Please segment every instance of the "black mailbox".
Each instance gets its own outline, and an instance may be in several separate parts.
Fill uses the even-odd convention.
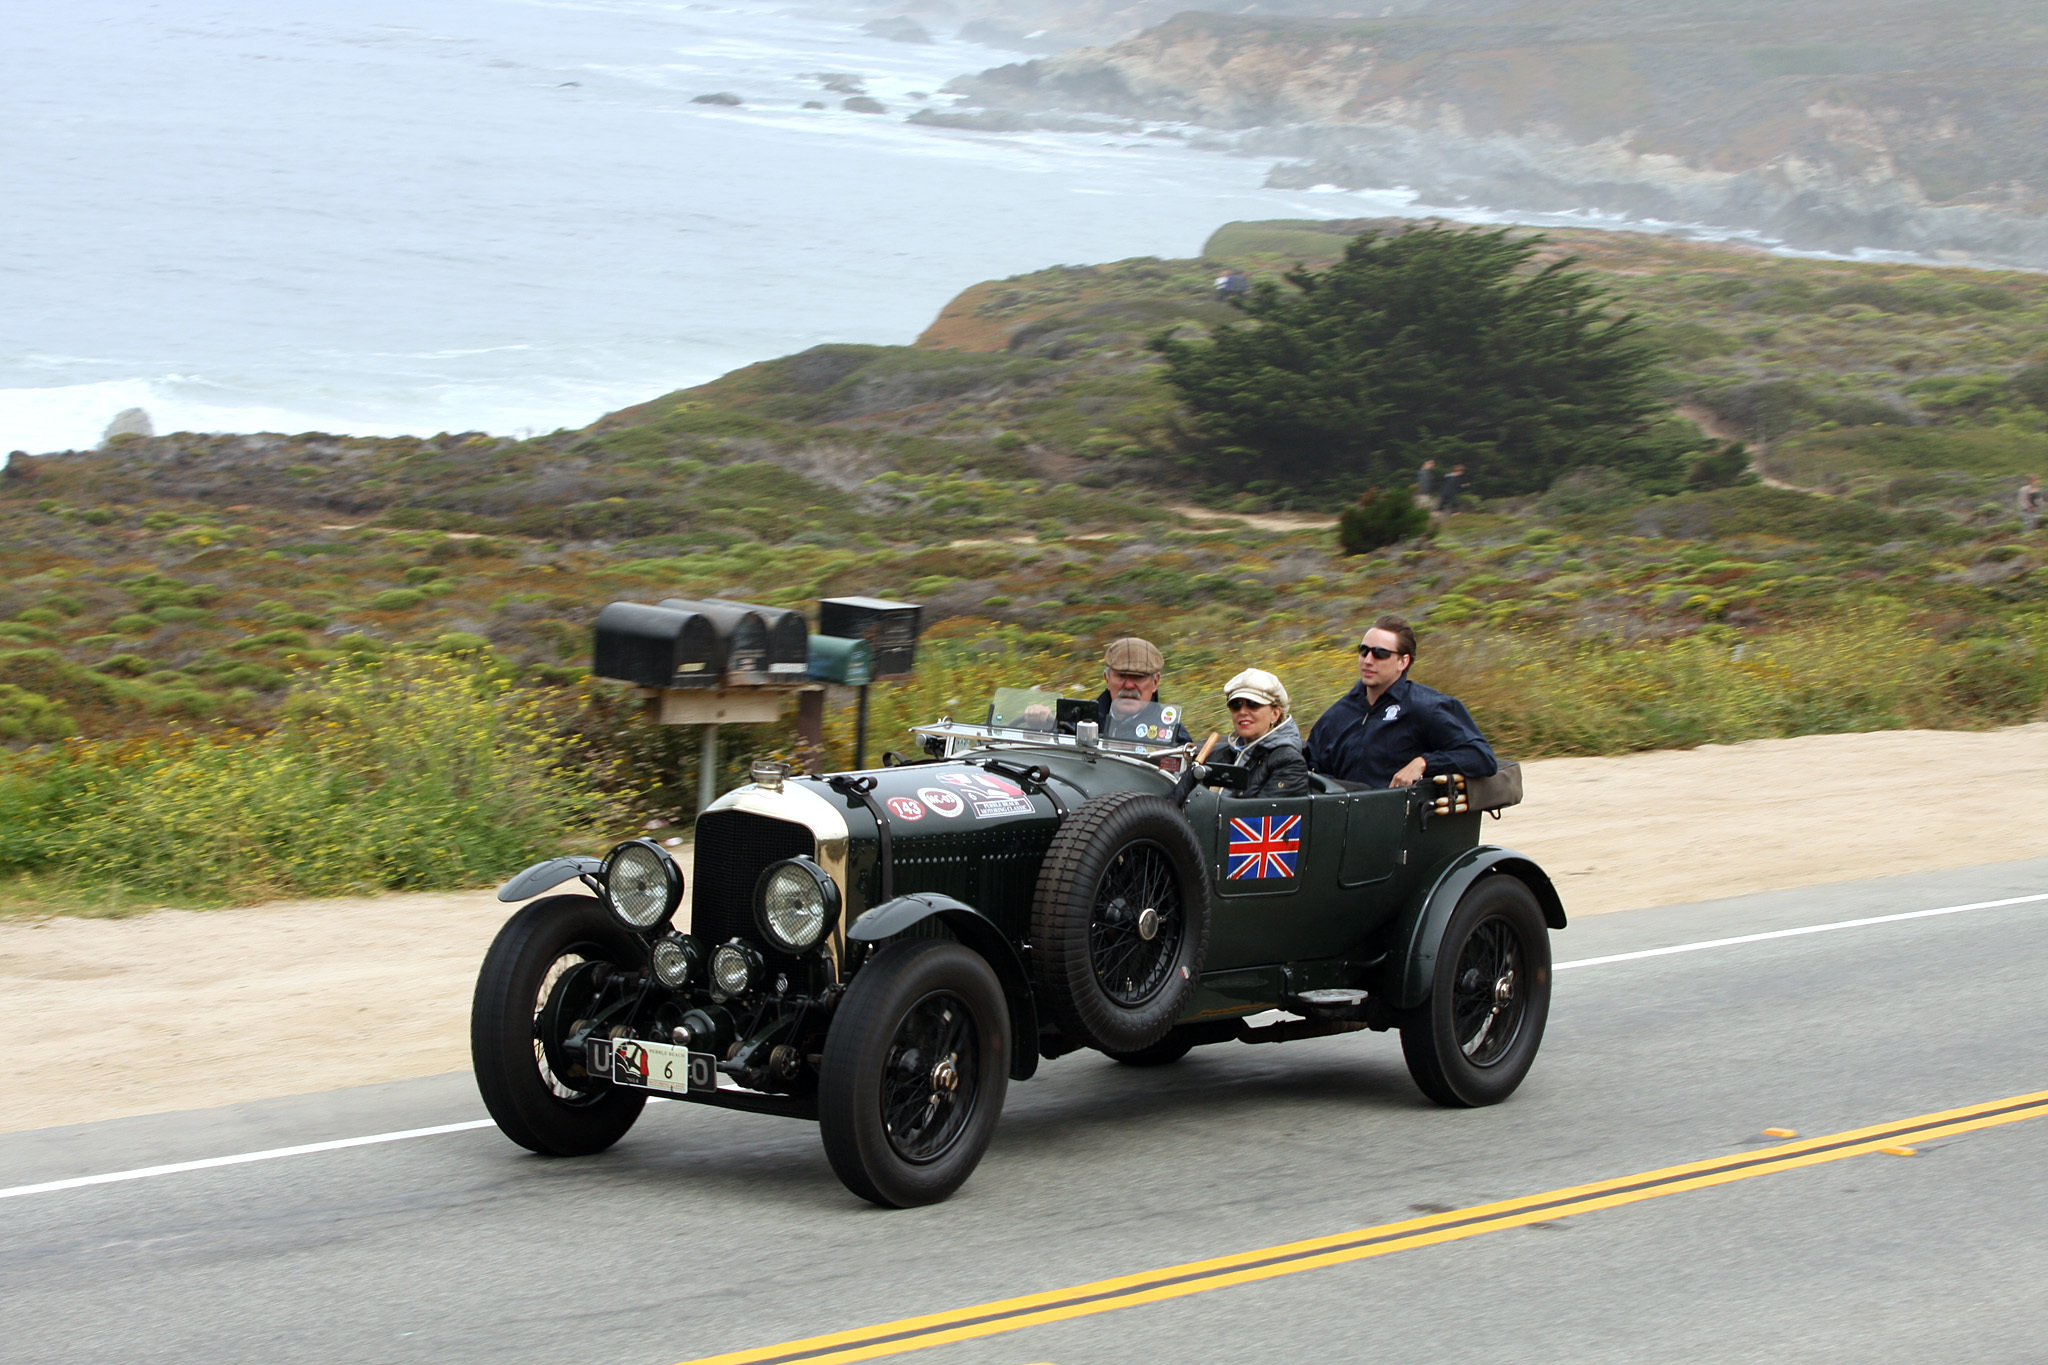
[[[768,673],[774,681],[795,683],[804,681],[809,669],[808,623],[803,612],[790,608],[761,605],[716,598],[704,599],[708,605],[735,608],[756,613],[763,621],[767,630]]]
[[[768,626],[757,611],[726,604],[678,599],[665,599],[660,605],[665,608],[698,613],[705,617],[715,629],[721,645],[720,669],[722,683],[734,685],[758,685],[770,682]]]
[[[878,679],[907,677],[912,673],[920,624],[920,605],[863,597],[852,597],[820,600],[820,633],[827,636],[867,640],[873,655],[873,676]]]
[[[700,611],[614,601],[601,611],[595,624],[592,671],[596,676],[658,688],[716,687],[720,680],[720,661],[723,651],[714,623]]]

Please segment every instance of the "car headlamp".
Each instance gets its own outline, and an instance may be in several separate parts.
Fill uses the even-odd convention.
[[[651,955],[652,966],[655,974],[662,984],[672,989],[680,989],[693,977],[700,974],[704,964],[704,950],[700,942],[686,934],[673,933],[660,939],[654,944]]]
[[[645,931],[663,922],[674,912],[683,897],[684,881],[680,868],[662,848],[650,840],[638,839],[617,845],[606,857],[603,869],[606,905],[629,928]]]
[[[763,961],[758,951],[741,941],[736,940],[716,948],[711,959],[711,978],[715,990],[727,997],[743,996],[761,975],[763,970]]]
[[[770,943],[785,952],[799,953],[813,946],[834,926],[840,908],[838,887],[820,866],[805,856],[770,864],[757,881],[754,898],[756,923]]]

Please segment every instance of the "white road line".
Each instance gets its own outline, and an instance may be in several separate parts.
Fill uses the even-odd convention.
[[[1724,947],[1947,915],[1977,910],[2048,901],[2048,893],[2044,893],[1880,916],[1863,918],[1711,940],[1557,963],[1552,968],[1557,971],[1637,960]]]
[[[200,1170],[340,1150],[472,1130],[492,1126],[492,1119],[481,1119],[456,1123],[160,1165],[102,1174],[18,1186],[0,1189],[0,1199],[141,1179]]]
[[[187,1172],[449,1134],[493,1126],[490,1119],[462,1122],[148,1167],[0,1189],[0,1199],[116,1183]],[[1870,917],[1563,962],[1553,964],[1556,971],[1610,964],[1751,943],[2017,905],[2048,901],[2048,892],[1875,917]]]

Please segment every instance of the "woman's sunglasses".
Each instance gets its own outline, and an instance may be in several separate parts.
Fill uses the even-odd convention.
[[[1233,713],[1243,709],[1255,708],[1265,704],[1247,698],[1239,697],[1230,699],[1227,703],[1228,709]]]
[[[1357,651],[1361,656],[1370,655],[1375,659],[1384,661],[1396,656],[1400,652],[1396,649],[1364,644],[1360,644]]]

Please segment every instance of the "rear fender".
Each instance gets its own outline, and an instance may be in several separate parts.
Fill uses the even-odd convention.
[[[1567,923],[1561,900],[1550,879],[1534,861],[1511,850],[1493,846],[1482,846],[1464,851],[1446,862],[1426,888],[1415,895],[1395,921],[1380,990],[1395,1008],[1405,1010],[1419,1006],[1428,998],[1435,973],[1437,954],[1450,919],[1466,892],[1485,876],[1510,875],[1522,881],[1535,896],[1549,929],[1563,929]]]
[[[500,901],[511,902],[529,899],[572,878],[596,879],[604,867],[603,859],[584,856],[560,856],[532,865],[504,884],[496,894]]]
[[[966,903],[935,893],[915,893],[894,898],[865,912],[847,929],[848,942],[873,943],[894,937],[927,920],[938,919],[966,946],[983,956],[994,970],[1003,990],[1012,1021],[1011,1079],[1028,1080],[1035,1072],[1039,1058],[1036,1008],[1025,966],[1017,950],[994,923]]]

